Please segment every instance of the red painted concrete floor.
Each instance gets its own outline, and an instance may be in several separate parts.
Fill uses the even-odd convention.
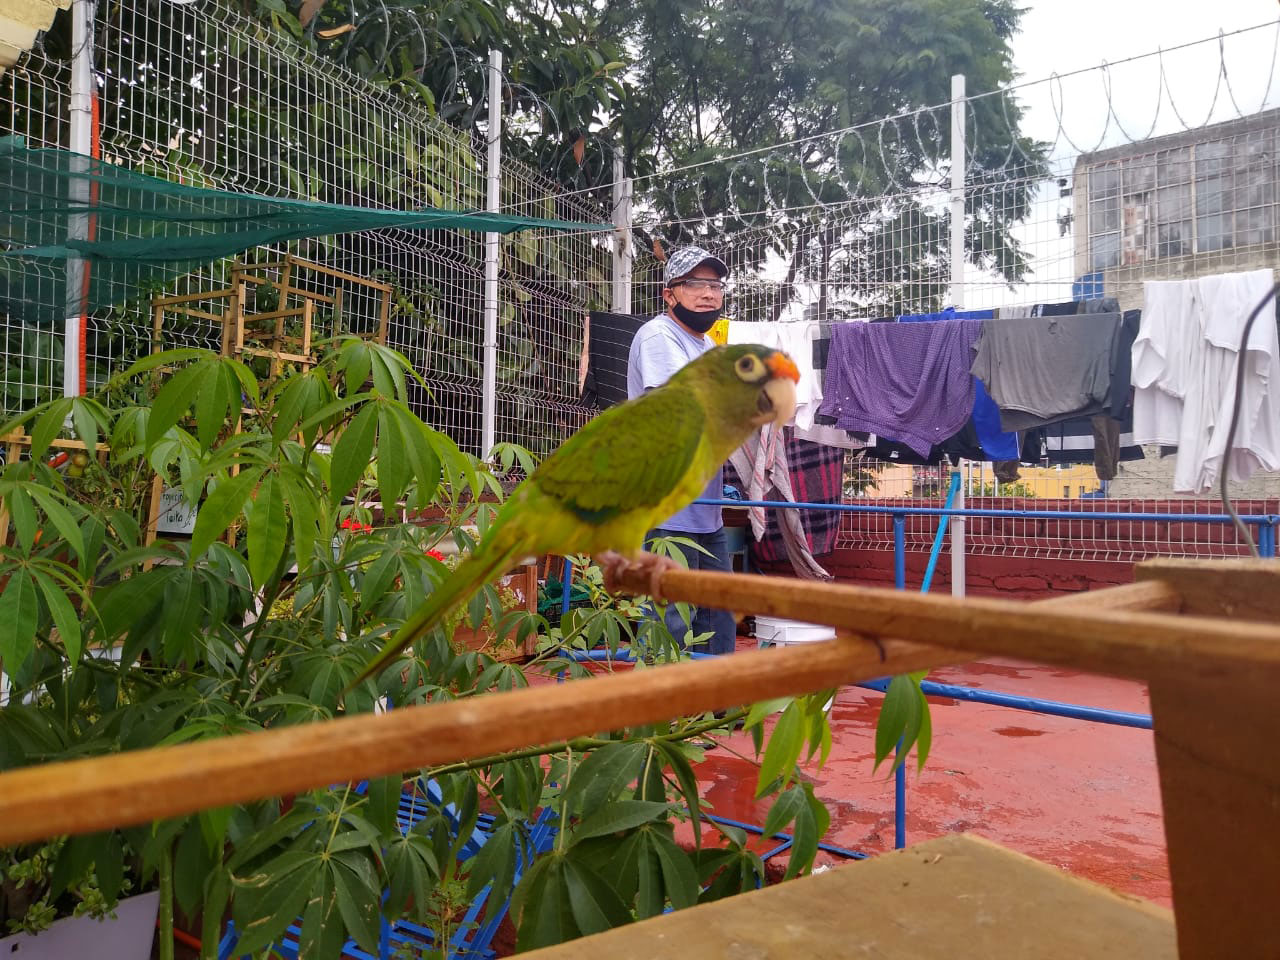
[[[1171,904],[1152,732],[932,697],[933,747],[924,770],[917,776],[913,760],[907,779],[907,843],[955,832],[969,831],[1093,881],[1164,904]],[[832,816],[826,842],[869,853],[893,848],[893,780],[872,769],[873,735],[881,694],[852,686],[839,692],[832,712],[833,748],[825,768],[805,768]],[[1148,694],[1141,684],[1012,661],[992,660],[934,671],[930,680],[1138,713],[1150,713]],[[768,806],[753,800],[756,776],[750,737],[736,732],[697,767],[704,797],[719,816],[762,825]],[[754,641],[739,638],[740,650],[754,647]],[[820,853],[820,862],[843,862]]]

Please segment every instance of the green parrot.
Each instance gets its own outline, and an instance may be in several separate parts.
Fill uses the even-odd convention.
[[[718,468],[759,427],[766,423],[784,424],[794,414],[799,371],[789,355],[760,345],[733,345],[711,349],[675,373],[666,384],[595,416],[552,454],[511,494],[478,546],[405,622],[351,686],[381,671],[407,647],[440,623],[456,606],[526,557],[547,553],[593,555],[610,571],[636,563],[655,572],[665,559],[643,552],[645,534],[701,494]]]

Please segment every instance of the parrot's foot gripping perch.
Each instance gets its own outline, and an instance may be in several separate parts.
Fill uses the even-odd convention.
[[[612,594],[625,589],[620,579],[637,571],[648,576],[647,592],[652,599],[660,602],[665,599],[659,590],[661,578],[667,571],[685,569],[680,564],[671,558],[647,552],[641,552],[633,557],[627,557],[615,551],[605,551],[594,558],[602,568],[605,588]]]

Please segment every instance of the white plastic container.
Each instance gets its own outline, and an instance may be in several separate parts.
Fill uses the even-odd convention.
[[[836,634],[833,627],[770,617],[756,616],[756,637],[759,645],[785,646],[830,640],[834,639]]]

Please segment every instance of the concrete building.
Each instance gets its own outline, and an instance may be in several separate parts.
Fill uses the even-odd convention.
[[[1118,297],[1122,309],[1141,308],[1144,280],[1173,279],[1280,266],[1280,108],[1228,122],[1079,156],[1073,175],[1074,274],[1078,293]],[[1111,497],[1164,497],[1172,492],[1172,458],[1159,459],[1158,450],[1149,449],[1145,460],[1127,464],[1108,490]],[[1256,476],[1236,492],[1239,496],[1280,497],[1280,475]]]

